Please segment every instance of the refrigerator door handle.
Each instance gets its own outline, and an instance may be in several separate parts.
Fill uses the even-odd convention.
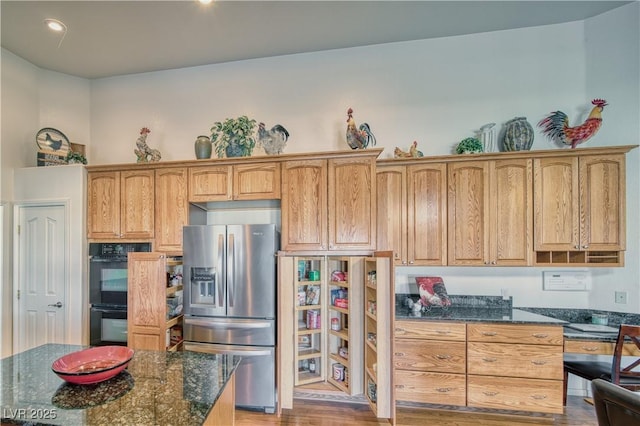
[[[186,342],[185,343],[184,349],[188,351],[210,353],[223,353],[228,355],[249,356],[266,356],[271,355],[271,350],[253,350],[249,349],[245,350],[239,350],[235,349],[231,346],[227,346],[213,345],[204,343]]]
[[[235,280],[235,243],[234,234],[229,234],[228,237],[227,269],[227,280],[228,302],[229,307],[234,307]]]
[[[190,325],[199,326],[207,328],[239,329],[257,329],[268,328],[272,327],[272,321],[263,321],[233,322],[225,321],[213,322],[209,320],[202,320],[190,318],[184,318],[185,325]]]
[[[220,234],[218,236],[218,257],[217,261],[218,265],[216,275],[216,281],[213,285],[217,287],[217,290],[219,302],[218,307],[224,306],[224,292],[222,287],[223,281],[221,274],[223,270],[224,242],[224,235]],[[215,305],[215,294],[213,299]]]

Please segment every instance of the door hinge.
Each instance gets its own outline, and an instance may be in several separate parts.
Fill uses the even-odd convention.
[[[19,301],[20,297],[20,289],[18,289],[17,292],[17,298]]]
[[[19,224],[17,227],[17,233],[19,236],[21,231],[21,227]]]

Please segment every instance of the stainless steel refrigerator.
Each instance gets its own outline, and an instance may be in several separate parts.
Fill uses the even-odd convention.
[[[242,355],[242,361],[236,372],[236,406],[273,413],[276,405],[275,370],[276,316],[276,254],[279,247],[279,235],[274,225],[195,225],[183,227],[184,331],[185,350]]]

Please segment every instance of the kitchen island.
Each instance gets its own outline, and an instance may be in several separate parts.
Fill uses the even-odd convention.
[[[52,362],[62,356],[86,348],[82,346],[59,344],[46,344],[1,360],[0,415],[3,424],[95,425],[112,424],[159,425],[167,424],[178,425],[225,424],[233,423],[234,398],[234,373],[240,362],[240,357],[229,355],[216,355],[190,352],[136,351],[126,370],[109,380],[93,385],[75,385],[64,382],[51,369]],[[223,420],[220,414],[228,416]]]

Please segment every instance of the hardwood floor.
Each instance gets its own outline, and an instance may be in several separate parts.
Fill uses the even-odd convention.
[[[597,426],[594,407],[584,401],[582,397],[570,396],[564,415],[541,415],[533,417],[462,411],[428,410],[401,407],[397,411],[397,425],[406,426],[422,425],[445,426],[520,426],[543,425],[568,426]],[[293,410],[284,410],[281,417],[262,413],[243,410],[236,410],[236,426],[273,425],[348,426],[389,425],[386,421],[376,419],[366,404],[343,403],[328,401],[316,401],[295,399]]]

